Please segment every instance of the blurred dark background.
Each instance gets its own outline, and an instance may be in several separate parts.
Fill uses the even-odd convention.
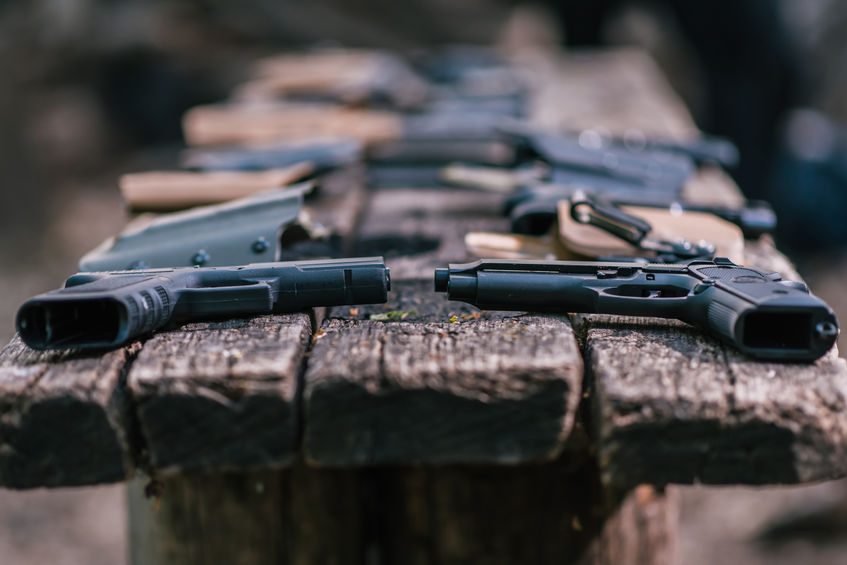
[[[748,196],[771,200],[780,215],[779,246],[789,251],[812,287],[847,319],[843,282],[847,267],[844,251],[847,240],[847,135],[841,125],[847,123],[847,6],[834,0],[778,1],[761,0],[696,2],[680,0],[519,3],[513,0],[325,0],[305,2],[270,0],[147,0],[32,0],[28,2],[0,2],[0,214],[3,244],[0,248],[0,340],[11,339],[13,314],[24,298],[60,285],[84,252],[121,229],[127,218],[116,185],[118,174],[170,165],[181,144],[179,118],[189,106],[221,99],[244,75],[249,61],[296,45],[380,46],[406,51],[433,44],[544,41],[565,47],[637,45],[651,52],[704,131],[732,137],[741,149],[742,165],[731,173]],[[847,561],[847,498],[843,481],[781,490],[683,488],[679,563],[842,563]],[[0,563],[122,563],[126,544],[122,486],[23,493],[0,491]]]

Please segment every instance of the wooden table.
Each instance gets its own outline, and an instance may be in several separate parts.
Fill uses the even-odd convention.
[[[394,279],[389,305],[184,325],[109,353],[33,352],[16,338],[0,352],[0,485],[18,489],[128,482],[132,563],[632,563],[667,563],[671,560],[676,509],[672,484],[775,484],[808,482],[844,476],[847,465],[847,367],[834,350],[813,365],[757,363],[682,323],[647,318],[483,313],[432,292],[432,268],[468,259],[461,237],[468,230],[507,231],[497,195],[467,190],[421,189],[362,190],[347,172],[328,184],[314,212],[347,234],[350,254],[385,254]],[[693,132],[692,120],[649,60],[637,52],[615,51],[532,61],[544,82],[536,103],[536,121],[550,125],[606,127],[615,132],[634,127],[679,138]],[[687,189],[690,199],[732,204],[741,198],[736,187],[720,171],[705,171]],[[790,265],[766,240],[748,246],[748,264],[798,277]],[[414,312],[399,321],[374,321],[368,315],[389,310]]]

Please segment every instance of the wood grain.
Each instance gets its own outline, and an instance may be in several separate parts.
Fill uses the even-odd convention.
[[[133,474],[133,466],[128,401],[123,388],[126,368],[139,349],[139,344],[105,353],[99,351],[84,353],[72,350],[37,352],[29,348],[16,336],[0,353],[0,486],[11,488],[29,488],[49,486],[70,486],[123,481]]]
[[[751,359],[682,322],[605,316],[582,316],[576,321],[585,340],[586,363],[591,369],[592,420],[607,482],[620,485],[676,483],[753,484],[798,483],[839,477],[847,473],[847,365],[835,348],[815,363],[767,363]],[[766,242],[748,246],[751,265],[781,273],[786,279],[801,280],[788,261]]]
[[[582,342],[590,400],[585,407],[598,448],[604,481],[625,489],[642,482],[655,484],[701,482],[731,484],[791,483],[835,477],[847,472],[844,454],[847,425],[843,412],[847,389],[845,366],[835,350],[815,364],[778,364],[753,361],[680,322],[643,318],[604,316],[576,316],[572,319]],[[612,54],[584,53],[553,64],[554,71],[578,80],[553,80],[543,89],[539,112],[544,122],[573,128],[602,128],[620,134],[633,127],[657,136],[680,139],[698,133],[689,115],[650,59],[637,52],[616,52]],[[720,169],[705,169],[686,185],[685,196],[691,202],[737,205],[742,193]],[[745,245],[746,264],[780,272],[786,278],[800,280],[790,263],[766,241]],[[557,100],[568,100],[568,104],[555,105]]]
[[[130,520],[130,542],[129,561],[134,565],[148,564],[167,565],[197,565],[213,563],[269,565],[288,562],[291,541],[284,529],[290,525],[279,505],[283,495],[282,471],[262,470],[258,471],[223,474],[190,474],[163,479],[157,486],[159,496],[148,498],[144,493],[149,481],[140,479],[127,484],[127,503]]]
[[[347,564],[375,563],[413,565],[448,565],[466,563],[512,564],[516,563],[602,565],[671,564],[676,507],[674,494],[643,486],[620,498],[608,499],[600,482],[596,464],[583,445],[570,445],[555,461],[517,466],[387,466],[362,468],[320,469],[297,462],[289,469],[221,474],[189,474],[161,480],[158,500],[145,499],[143,481],[132,482],[128,496],[131,519],[132,563],[183,564],[218,562],[234,563]]]
[[[363,191],[344,191],[341,184],[314,211],[328,222],[340,217],[343,235],[359,225],[354,252],[384,252],[396,283],[388,308],[333,309],[307,355],[311,329],[308,315],[278,316],[190,325],[158,334],[145,344],[106,353],[34,353],[16,340],[0,352],[0,484],[16,488],[86,484],[125,480],[136,462],[150,471],[166,475],[197,469],[246,469],[289,466],[299,444],[298,377],[307,365],[303,395],[303,452],[311,463],[329,466],[428,463],[520,463],[557,457],[574,425],[584,354],[589,396],[583,410],[597,448],[603,480],[621,490],[641,482],[781,483],[811,481],[845,474],[845,364],[834,352],[811,366],[753,362],[682,323],[632,318],[590,316],[573,318],[580,347],[567,317],[483,314],[431,292],[431,268],[469,259],[462,240],[465,231],[505,231],[498,195],[464,190],[397,189],[375,192],[362,215]],[[693,133],[693,124],[656,77],[638,72],[640,57],[614,54],[577,56],[554,67],[559,116],[548,123],[576,127],[636,127],[672,137]],[[736,202],[740,194],[721,172],[707,171],[688,190],[695,201]],[[750,263],[796,277],[789,262],[765,243],[746,247]],[[371,314],[414,310],[401,321],[383,322],[367,319]]]
[[[472,260],[464,245],[464,233],[470,229],[505,229],[507,222],[500,214],[500,196],[472,190],[398,189],[375,191],[366,208],[354,248],[357,254],[383,254],[392,273],[393,289],[387,305],[362,307],[333,309],[316,338],[306,372],[304,391],[304,455],[311,463],[334,466],[408,462],[479,462],[498,463],[555,458],[570,430],[580,392],[582,365],[574,337],[566,318],[547,316],[482,315],[469,305],[447,301],[432,291],[432,270],[450,262]],[[407,312],[398,322],[370,321],[370,315],[391,312]]]
[[[193,470],[271,468],[285,466],[296,454],[298,429],[297,394],[298,379],[311,332],[311,323],[307,313],[189,324],[176,330],[156,334],[147,342],[130,370],[128,382],[145,447],[145,463],[159,474],[171,474]]]
[[[581,329],[587,337],[586,362],[593,370],[592,417],[605,479],[624,488],[643,482],[654,484],[672,483],[757,484],[796,483],[838,477],[846,472],[847,422],[845,415],[847,392],[847,367],[835,350],[814,364],[782,364],[757,362],[683,324],[645,319],[594,316],[583,318]]]
[[[128,382],[135,404],[135,414],[145,443],[144,464],[158,474],[172,474],[195,470],[226,470],[286,467],[297,453],[300,433],[299,385],[315,320],[307,313],[184,325],[176,331],[158,333],[146,343],[130,373]],[[318,197],[309,201],[309,211],[313,219],[330,227],[335,235],[344,241],[353,229],[364,201],[361,171],[353,166],[329,173],[322,181]]]
[[[517,563],[602,565],[671,564],[675,526],[675,497],[644,487],[618,500],[604,501],[604,490],[598,479],[596,463],[582,453],[567,451],[563,456],[551,462],[517,466],[455,466],[409,469],[375,469],[372,480],[378,486],[375,499],[382,510],[379,521],[381,557],[388,563],[437,564],[483,563],[495,565]]]
[[[305,377],[304,398],[304,454],[311,463],[336,466],[407,462],[444,463],[450,462],[509,463],[552,458],[559,453],[571,427],[580,393],[582,362],[568,320],[554,316],[523,316],[483,315],[466,305],[432,300],[431,281],[395,282],[390,300],[391,308],[412,313],[399,323],[329,317],[317,335]],[[360,309],[358,316],[370,315],[371,310]]]

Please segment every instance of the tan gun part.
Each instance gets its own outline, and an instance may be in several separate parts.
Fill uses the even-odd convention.
[[[183,129],[186,142],[194,146],[230,145],[331,136],[350,137],[361,141],[366,144],[400,138],[403,127],[399,115],[389,112],[345,107],[336,105],[285,103],[271,104],[243,104],[198,106],[188,111],[183,118]]]
[[[305,178],[315,170],[310,162],[301,162],[288,167],[261,171],[226,171],[204,172],[180,171],[155,171],[126,174],[120,177],[119,184],[122,196],[132,210],[142,211],[166,211],[183,209],[195,206],[219,203],[247,196],[263,190],[283,187]]]
[[[671,240],[683,239],[694,242],[705,240],[714,244],[717,257],[727,257],[737,264],[744,264],[744,239],[741,229],[734,224],[709,213],[634,206],[620,206],[622,210],[647,221],[653,228],[649,235],[650,239]],[[563,246],[575,253],[588,257],[617,256],[643,256],[645,252],[627,243],[598,227],[576,222],[570,215],[571,203],[567,200],[561,200],[558,206],[558,235]]]
[[[336,97],[342,104],[357,105],[367,104],[374,90],[390,85],[390,96],[395,103],[402,107],[412,107],[421,104],[429,94],[429,85],[419,77],[394,55],[379,51],[363,49],[324,49],[313,52],[273,56],[261,60],[256,63],[250,80],[236,88],[232,96],[235,101],[262,101],[277,100],[291,95],[323,93]]]

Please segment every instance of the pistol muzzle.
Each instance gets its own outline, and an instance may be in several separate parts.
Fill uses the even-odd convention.
[[[449,278],[449,269],[437,268],[434,273],[434,282],[435,292],[447,292],[448,288]]]

